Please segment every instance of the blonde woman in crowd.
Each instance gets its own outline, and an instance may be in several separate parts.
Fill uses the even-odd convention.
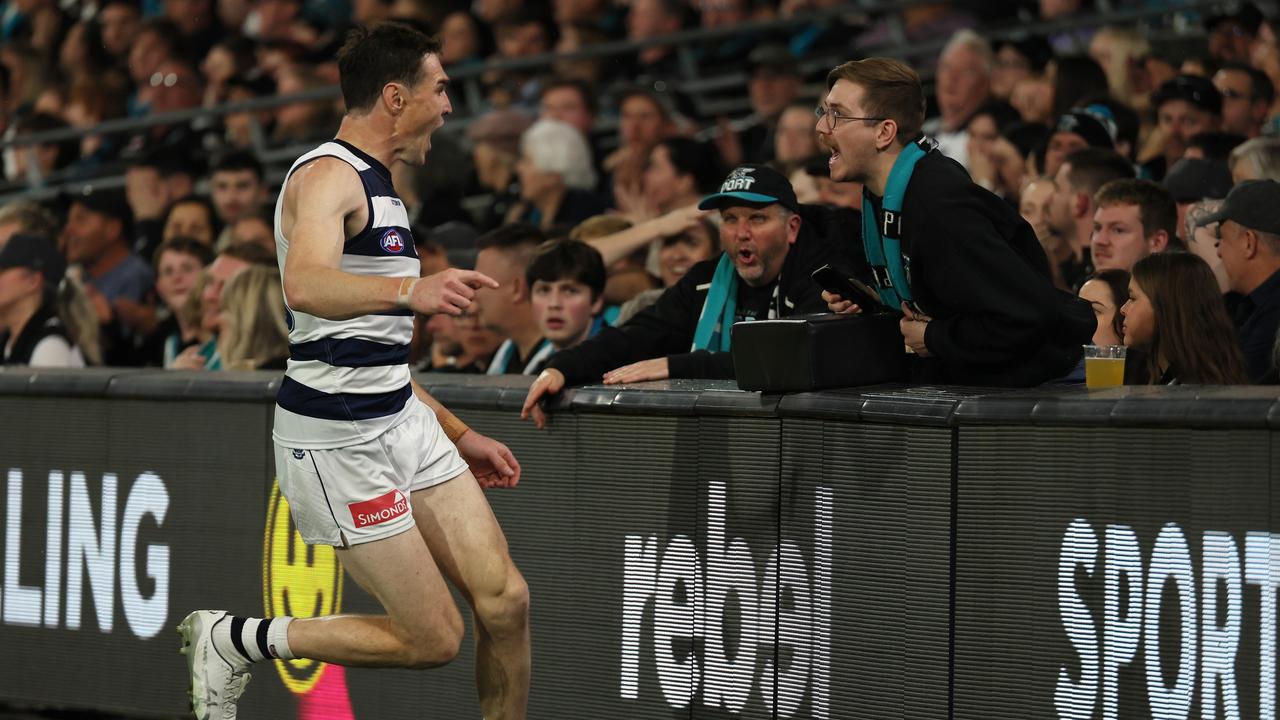
[[[222,301],[223,310],[218,342],[224,369],[235,370],[284,369],[289,355],[288,332],[285,318],[280,276],[278,270],[267,266],[255,265],[234,276],[227,284],[223,292]]]

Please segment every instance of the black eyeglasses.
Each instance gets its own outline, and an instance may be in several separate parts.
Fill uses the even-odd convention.
[[[829,129],[833,130],[838,123],[842,121],[865,121],[878,122],[887,119],[883,117],[859,117],[842,115],[836,111],[831,109],[824,105],[818,105],[814,111],[815,117],[820,120],[825,118]]]

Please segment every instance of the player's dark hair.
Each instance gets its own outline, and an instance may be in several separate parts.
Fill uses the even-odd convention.
[[[372,109],[385,86],[390,83],[399,83],[411,88],[423,80],[422,60],[425,56],[440,53],[442,47],[438,41],[403,23],[392,21],[351,30],[338,56],[341,90],[348,113],[360,113]]]

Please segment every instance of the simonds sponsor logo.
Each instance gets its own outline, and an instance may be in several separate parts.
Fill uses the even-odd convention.
[[[361,528],[383,523],[405,514],[408,510],[407,500],[403,494],[397,490],[393,490],[381,496],[370,500],[349,504],[348,507],[356,527]]]

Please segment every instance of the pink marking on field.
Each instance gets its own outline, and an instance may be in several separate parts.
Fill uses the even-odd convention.
[[[298,697],[298,720],[356,720],[351,704],[345,678],[345,668],[338,665],[327,664],[314,687],[307,693]]]

